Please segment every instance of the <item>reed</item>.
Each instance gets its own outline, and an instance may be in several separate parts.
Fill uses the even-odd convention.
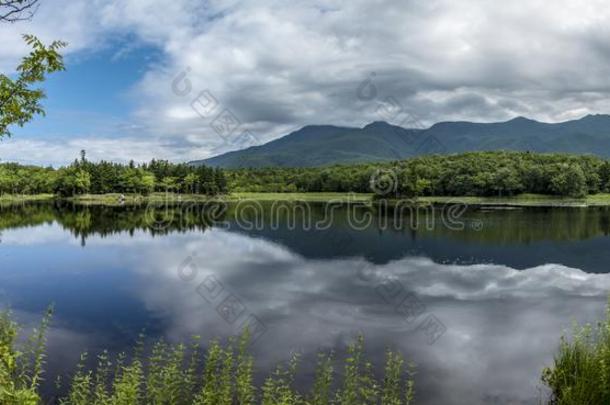
[[[294,354],[287,363],[278,365],[275,371],[268,376],[260,388],[254,385],[255,362],[250,350],[250,334],[248,330],[236,339],[231,338],[224,342],[212,340],[203,351],[197,336],[190,345],[166,343],[162,339],[147,349],[142,335],[131,354],[122,353],[112,359],[106,350],[98,355],[94,367],[87,368],[89,354],[84,352],[67,384],[67,394],[54,402],[40,396],[39,387],[44,372],[46,335],[52,313],[49,309],[39,328],[35,329],[22,350],[16,345],[19,327],[7,312],[0,315],[0,405],[34,405],[54,403],[64,405],[324,405],[396,405],[411,404],[414,396],[414,371],[412,367],[406,368],[403,356],[393,351],[387,351],[384,376],[379,380],[375,377],[374,366],[365,356],[364,338],[360,335],[347,349],[347,356],[341,368],[336,366],[337,362],[333,353],[319,353],[315,376],[310,389],[300,390],[295,386],[295,378],[299,370],[300,356]]]
[[[605,320],[594,325],[576,326],[572,338],[562,337],[558,351],[555,356],[553,366],[543,369],[542,381],[547,385],[551,392],[549,403],[556,405],[589,404],[610,404],[610,304],[609,304]]]
[[[34,329],[30,337],[22,348],[17,348],[16,342],[18,337],[19,327],[16,323],[12,321],[9,312],[0,313],[0,404],[7,405],[36,405],[42,402],[38,390],[39,386],[43,377],[45,360],[46,333],[48,329],[53,310],[51,306],[45,315],[39,328]]]

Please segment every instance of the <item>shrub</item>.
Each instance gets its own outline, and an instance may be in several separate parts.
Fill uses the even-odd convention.
[[[610,404],[610,306],[609,304],[606,320],[599,323],[594,327],[590,325],[576,328],[572,340],[562,337],[557,355],[555,356],[553,366],[543,370],[542,381],[551,389],[550,403],[558,405],[585,404]]]

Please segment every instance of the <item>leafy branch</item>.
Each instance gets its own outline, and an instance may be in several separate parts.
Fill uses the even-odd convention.
[[[33,35],[23,35],[24,40],[32,49],[28,56],[24,57],[17,69],[18,77],[13,80],[6,75],[0,73],[0,139],[4,136],[10,136],[9,126],[15,124],[21,126],[28,122],[36,115],[44,115],[44,110],[40,102],[45,96],[44,90],[37,88],[31,89],[32,84],[44,81],[46,75],[59,71],[65,70],[63,58],[59,50],[67,45],[64,41],[54,41],[48,47]],[[0,7],[5,4],[0,0]]]

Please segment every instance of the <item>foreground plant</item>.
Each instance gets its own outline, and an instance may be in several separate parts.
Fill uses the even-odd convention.
[[[608,305],[606,319],[595,326],[587,325],[575,328],[572,340],[562,337],[558,353],[555,357],[553,366],[543,370],[542,381],[551,389],[550,403],[555,405],[590,404],[610,404],[610,304]]]
[[[45,355],[46,334],[52,313],[52,308],[50,308],[44,318],[39,328],[35,329],[22,350],[17,350],[16,343],[19,331],[18,325],[12,321],[8,312],[0,312],[0,405],[36,405],[42,402],[37,390],[42,379]]]
[[[375,377],[374,366],[365,356],[363,336],[347,347],[347,356],[342,367],[342,379],[336,373],[334,354],[319,353],[314,382],[310,390],[301,391],[294,385],[301,357],[295,354],[286,365],[279,365],[258,389],[254,383],[254,358],[248,351],[251,341],[248,329],[237,339],[230,339],[224,344],[215,340],[209,343],[204,354],[196,337],[190,345],[165,343],[162,339],[148,349],[144,346],[144,337],[140,338],[132,355],[120,354],[113,360],[106,350],[97,356],[97,364],[93,369],[87,368],[88,354],[84,353],[67,386],[67,393],[58,403],[62,405],[320,405],[407,405],[412,403],[414,396],[413,367],[406,368],[403,356],[391,351],[387,351],[384,377],[380,381]],[[6,312],[0,316],[0,405],[35,405],[50,403],[40,396],[38,388],[43,375],[45,337],[52,311],[48,311],[40,328],[36,329],[23,350],[17,350],[16,343],[18,327]]]

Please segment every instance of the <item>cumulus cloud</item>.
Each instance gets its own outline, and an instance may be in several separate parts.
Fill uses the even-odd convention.
[[[16,36],[17,30],[31,30],[45,38],[63,38],[72,44],[69,51],[75,55],[94,51],[116,36],[127,35],[158,47],[165,55],[161,64],[149,68],[133,91],[141,101],[133,112],[133,121],[148,124],[145,136],[176,138],[197,149],[200,157],[236,148],[212,130],[209,123],[221,110],[229,109],[245,129],[252,131],[262,143],[305,124],[328,123],[355,126],[379,119],[378,104],[390,96],[426,125],[445,120],[494,121],[521,115],[547,121],[557,121],[610,110],[608,99],[610,84],[609,10],[602,0],[583,2],[577,0],[492,2],[482,0],[378,1],[298,0],[293,2],[220,0],[205,1],[115,0],[94,2],[62,1],[44,3],[35,21],[25,28],[1,27],[0,34],[11,45],[0,52],[0,67],[10,66],[23,51]],[[205,119],[195,114],[189,104],[202,90],[208,90],[218,102],[218,110]],[[178,95],[172,89],[172,81],[187,67],[191,91]],[[357,97],[358,86],[369,77],[376,90],[375,97]],[[185,150],[175,149],[165,157],[191,157]]]

